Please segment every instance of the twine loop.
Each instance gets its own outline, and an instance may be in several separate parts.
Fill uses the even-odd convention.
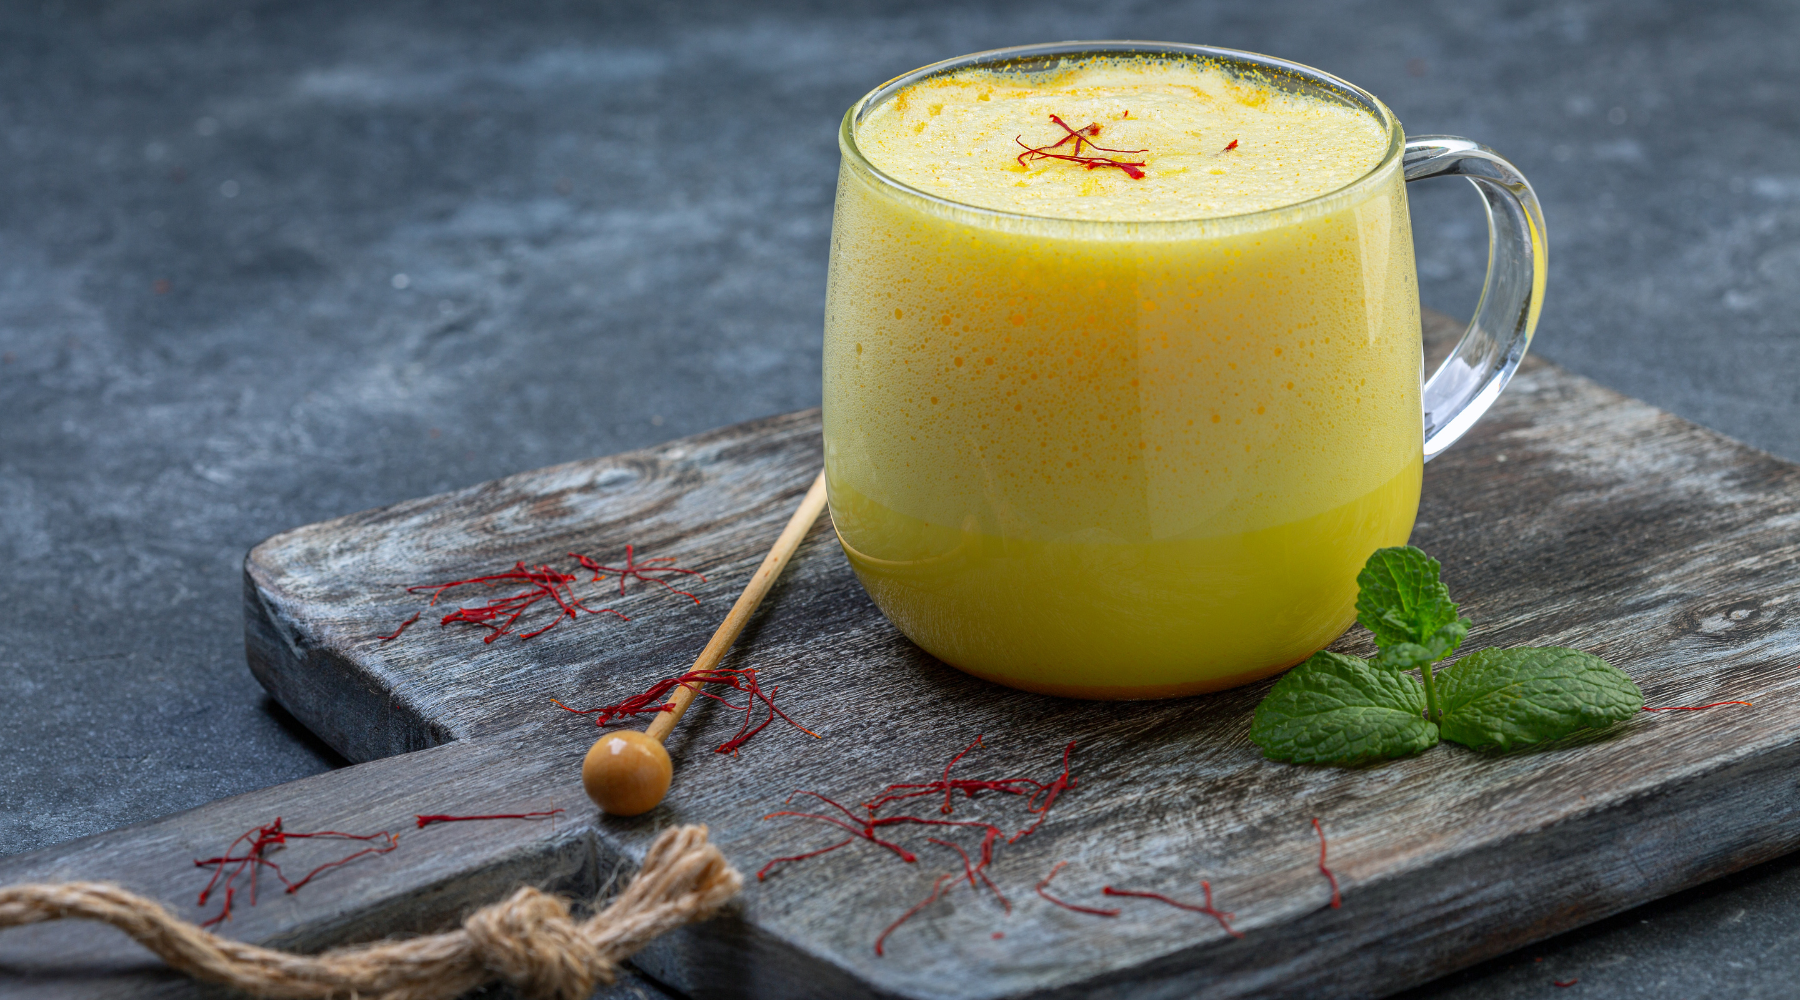
[[[567,902],[528,886],[472,915],[454,932],[341,947],[311,957],[225,939],[170,914],[157,902],[105,883],[26,884],[0,888],[0,929],[68,918],[92,919],[119,928],[174,968],[196,978],[231,986],[260,997],[295,1000],[449,1000],[498,979],[533,1000],[586,1000],[598,985],[612,982],[615,965],[665,931],[707,918],[741,889],[742,877],[708,841],[704,825],[668,829],[653,842],[637,875],[604,910],[579,923],[572,919]]]

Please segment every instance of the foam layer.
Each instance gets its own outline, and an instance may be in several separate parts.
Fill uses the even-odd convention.
[[[856,130],[856,142],[873,165],[913,187],[965,204],[1050,217],[1141,221],[1222,217],[1298,203],[1343,187],[1373,170],[1387,150],[1388,137],[1380,123],[1360,109],[1282,91],[1229,74],[1201,60],[1128,57],[1084,62],[1056,72],[1025,75],[974,69],[917,83],[866,115]],[[1069,135],[1051,116],[1080,131],[1096,124],[1099,134],[1087,137],[1097,146],[1144,152],[1081,151],[1085,155],[1143,164],[1141,180],[1123,170],[1052,159],[1018,160],[1024,145],[1042,148]],[[1069,154],[1073,141],[1048,152]]]

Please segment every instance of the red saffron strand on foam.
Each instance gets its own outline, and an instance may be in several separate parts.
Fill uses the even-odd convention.
[[[1681,706],[1645,707],[1641,710],[1648,712],[1679,711],[1697,711],[1727,705],[1740,705],[1748,707],[1752,707],[1754,703],[1746,701],[1722,701],[1696,706]]]
[[[1121,910],[1090,907],[1070,903],[1053,896],[1045,891],[1051,881],[1060,870],[1069,863],[1065,861],[1059,861],[1051,869],[1044,879],[1037,884],[1036,893],[1048,901],[1071,911],[1105,917],[1116,917],[1120,915]]]
[[[1238,139],[1234,139],[1224,147],[1220,152],[1228,152],[1238,147]]]
[[[391,633],[376,637],[384,644],[396,638],[410,626],[419,620],[422,615],[422,610],[404,621],[400,625],[396,630]]]
[[[673,593],[687,597],[697,604],[701,603],[699,598],[692,593],[676,588],[664,580],[643,575],[647,573],[675,573],[696,576],[703,582],[707,582],[707,578],[697,571],[669,565],[659,565],[674,562],[674,557],[658,557],[640,562],[636,561],[633,544],[626,544],[626,566],[614,567],[599,564],[585,555],[569,552],[570,557],[576,559],[580,565],[596,574],[591,582],[600,582],[602,573],[619,573],[620,596],[626,595],[625,584],[627,578],[634,578],[642,582],[654,583]]]
[[[1554,980],[1551,982],[1554,987],[1564,988],[1570,987],[1579,983],[1579,979],[1571,979],[1566,981]]]
[[[1128,154],[1147,152],[1147,149],[1115,149],[1099,146],[1090,138],[1099,134],[1102,127],[1096,122],[1078,130],[1073,128],[1053,113],[1049,119],[1067,133],[1056,142],[1045,146],[1033,147],[1024,143],[1021,136],[1015,137],[1015,142],[1026,150],[1015,158],[1021,166],[1028,166],[1027,160],[1050,158],[1077,163],[1090,170],[1102,167],[1111,167],[1119,169],[1133,179],[1144,179],[1145,173],[1141,168],[1145,166],[1145,161],[1125,161],[1104,157],[1082,155],[1083,146],[1101,152]],[[1049,152],[1060,147],[1072,140],[1074,145],[1070,154]]]
[[[1205,900],[1204,905],[1198,906],[1181,902],[1159,893],[1142,891],[1120,890],[1110,886],[1103,887],[1103,894],[1111,896],[1147,898],[1156,900],[1180,909],[1211,915],[1227,933],[1236,938],[1243,938],[1243,934],[1232,927],[1229,921],[1235,917],[1234,913],[1218,910],[1213,906],[1211,889],[1208,881],[1202,879],[1201,883]]]
[[[1320,843],[1320,853],[1318,865],[1318,869],[1329,880],[1332,890],[1332,896],[1330,904],[1331,908],[1341,908],[1341,898],[1338,882],[1334,874],[1327,866],[1327,849],[1326,838],[1319,819],[1315,817],[1311,822],[1318,835]]]
[[[884,943],[887,936],[913,916],[938,899],[942,893],[944,882],[955,878],[955,872],[938,875],[934,883],[931,894],[908,910],[899,918],[882,931],[876,940],[874,950],[878,957],[884,957]]]
[[[422,829],[431,824],[453,822],[522,819],[551,816],[565,812],[560,808],[550,810],[511,814],[464,815],[445,815],[439,814],[421,815],[415,814],[418,828]]]

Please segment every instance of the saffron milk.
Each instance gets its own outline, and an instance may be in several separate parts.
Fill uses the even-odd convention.
[[[1373,549],[1406,542],[1416,513],[1421,480],[1420,325],[1406,197],[1390,130],[1365,110],[1290,92],[1198,58],[1096,57],[1029,74],[973,68],[917,82],[848,123],[835,214],[824,348],[824,428],[832,517],[845,552],[871,597],[902,631],[935,657],[976,675],[1030,690],[1089,697],[1156,697],[1235,686],[1288,667],[1334,639],[1353,621],[1357,571]],[[1027,150],[1112,160],[1124,166],[1032,155]]]

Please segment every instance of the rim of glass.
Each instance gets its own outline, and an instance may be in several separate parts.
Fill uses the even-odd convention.
[[[1053,228],[1092,234],[1127,231],[1140,237],[1146,230],[1168,232],[1218,229],[1239,232],[1291,222],[1294,215],[1324,214],[1360,200],[1365,188],[1379,182],[1402,158],[1405,142],[1402,124],[1386,105],[1369,92],[1327,72],[1297,62],[1243,50],[1195,44],[1130,40],[1104,40],[1045,43],[986,50],[932,63],[893,78],[870,91],[848,109],[840,125],[840,151],[848,162],[893,194],[926,203],[966,221],[996,223],[1004,227]],[[1388,133],[1388,147],[1380,161],[1363,174],[1333,190],[1301,201],[1236,215],[1144,220],[1082,219],[994,209],[958,201],[917,188],[881,170],[864,155],[855,139],[856,128],[866,115],[905,88],[929,78],[975,67],[997,67],[1025,71],[1055,68],[1071,56],[1101,55],[1175,55],[1249,68],[1271,85],[1332,99],[1370,114]]]

